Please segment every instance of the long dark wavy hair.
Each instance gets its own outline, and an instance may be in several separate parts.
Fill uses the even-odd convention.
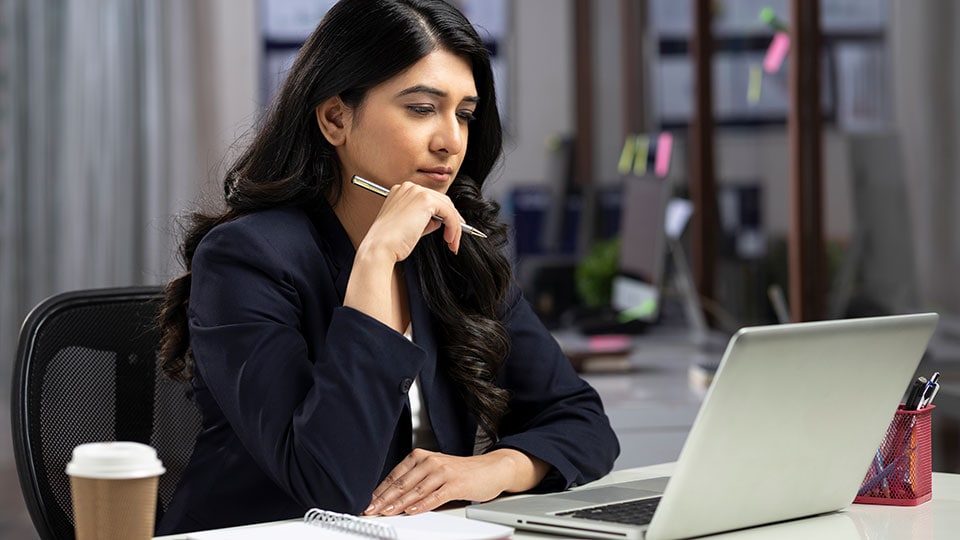
[[[499,206],[482,198],[481,186],[502,153],[502,133],[488,53],[475,30],[459,11],[440,0],[343,0],[333,6],[303,46],[271,106],[266,111],[251,142],[226,173],[223,181],[226,210],[217,214],[193,213],[186,223],[180,254],[186,272],[168,283],[159,320],[162,334],[160,361],[166,375],[178,381],[189,381],[194,373],[187,321],[193,256],[200,241],[213,227],[258,210],[279,207],[300,207],[313,212],[339,199],[343,181],[335,151],[319,130],[314,113],[316,106],[337,95],[351,108],[360,107],[369,89],[395,76],[438,48],[461,56],[470,62],[480,101],[469,127],[468,145],[462,166],[448,193],[464,219],[490,235],[488,241],[465,240],[454,257],[438,233],[423,238],[411,255],[418,265],[422,293],[438,327],[440,363],[459,388],[487,443],[496,441],[498,424],[507,410],[508,393],[495,385],[496,376],[509,351],[509,337],[498,316],[511,278],[510,265],[500,250],[506,241],[506,227],[498,221]]]

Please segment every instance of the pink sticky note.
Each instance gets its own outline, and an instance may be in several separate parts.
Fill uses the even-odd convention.
[[[656,176],[661,177],[667,176],[670,167],[673,139],[672,134],[666,132],[659,135],[657,141],[655,164],[655,172]]]
[[[766,53],[763,64],[764,71],[769,74],[776,73],[780,68],[790,48],[790,38],[787,33],[782,31],[775,34]]]

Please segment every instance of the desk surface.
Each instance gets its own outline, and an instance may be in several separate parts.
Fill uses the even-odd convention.
[[[893,539],[900,540],[955,539],[960,529],[960,474],[933,473],[933,500],[915,507],[902,507],[854,504],[842,511],[821,516],[723,534],[710,537],[727,540],[801,540],[816,539],[839,540],[874,540]],[[661,476],[672,473],[673,463],[616,471],[591,485]],[[516,540],[557,539],[564,537],[519,531],[512,538]],[[186,536],[172,535],[155,538],[155,540],[183,540]],[[464,509],[454,509],[447,512],[463,516]]]

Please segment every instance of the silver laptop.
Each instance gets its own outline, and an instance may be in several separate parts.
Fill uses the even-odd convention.
[[[550,494],[499,500],[467,507],[467,517],[568,536],[660,540],[692,537],[761,525],[839,510],[851,504],[898,404],[912,378],[938,321],[938,314],[930,313],[744,328],[731,338],[680,454],[672,476]],[[619,507],[622,517],[609,518],[598,506]],[[634,520],[641,523],[618,523],[607,519]]]

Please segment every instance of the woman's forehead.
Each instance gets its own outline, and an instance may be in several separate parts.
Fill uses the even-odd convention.
[[[443,49],[433,51],[405,70],[380,85],[380,89],[393,95],[398,95],[411,89],[422,88],[434,89],[457,101],[477,97],[477,91],[471,66],[468,60]]]

